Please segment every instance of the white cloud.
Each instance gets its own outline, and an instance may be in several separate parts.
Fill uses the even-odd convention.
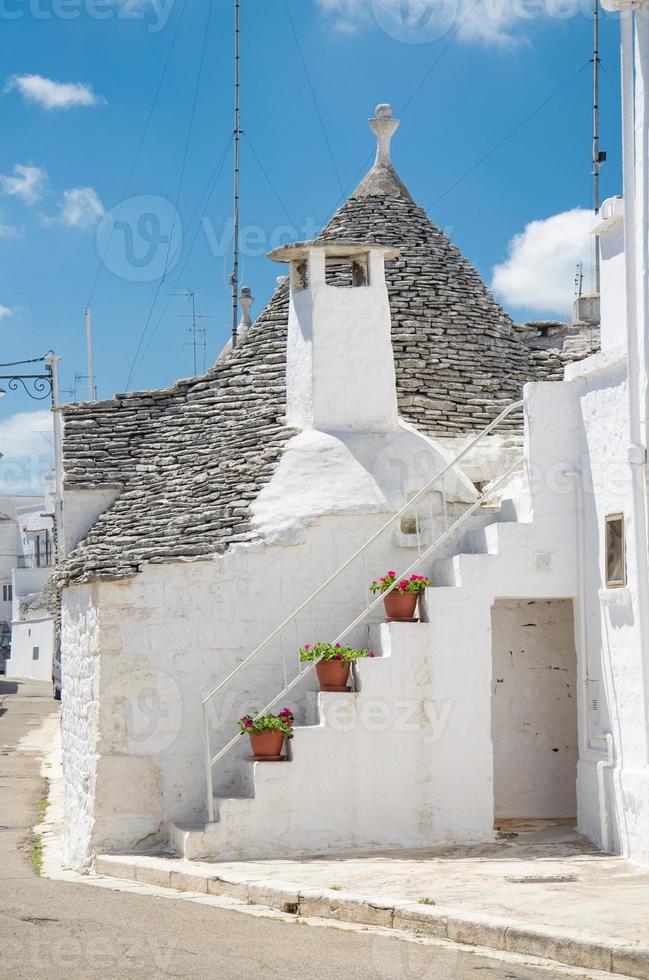
[[[0,493],[42,492],[43,480],[53,463],[53,452],[52,417],[49,409],[16,414],[0,421]]]
[[[80,187],[64,191],[60,211],[59,222],[67,226],[85,230],[94,227],[105,212],[104,206],[92,187]]]
[[[65,83],[57,82],[39,75],[14,75],[9,80],[5,88],[6,92],[18,90],[26,101],[38,104],[49,111],[61,109],[65,110],[75,107],[96,105],[106,100],[96,95],[90,86],[82,83]]]
[[[7,222],[0,212],[0,238],[18,238],[22,237],[24,233],[23,229],[14,226]]]
[[[0,190],[6,194],[19,197],[28,205],[33,204],[40,199],[47,182],[47,174],[42,168],[28,164],[16,164],[13,169],[14,176],[0,175]]]
[[[546,17],[561,19],[573,16],[580,8],[579,0],[315,0],[325,14],[332,19],[333,28],[345,30],[348,24],[374,21],[388,35],[402,42],[413,44],[425,44],[440,40],[456,30],[459,40],[481,42],[494,45],[508,45],[523,38],[520,28],[528,27],[531,22]]]
[[[590,280],[593,261],[593,240],[590,231],[593,219],[592,212],[584,209],[573,209],[542,220],[532,221],[510,241],[507,259],[493,269],[492,289],[508,305],[549,315],[568,316],[574,296],[574,282],[577,264],[583,261],[586,284]]]
[[[5,318],[11,315],[14,311],[10,308],[0,304],[0,320]]]

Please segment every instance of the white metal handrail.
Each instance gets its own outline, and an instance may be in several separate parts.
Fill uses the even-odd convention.
[[[418,550],[417,556],[407,569],[396,576],[395,583],[385,592],[366,604],[366,608],[331,642],[338,643],[343,639],[372,612],[395,587],[399,581],[408,575],[455,533],[512,474],[523,463],[523,456],[517,458],[515,462],[438,538],[422,551],[417,508],[417,503],[432,492],[435,488],[468,454],[477,445],[510,415],[523,407],[524,402],[520,400],[511,404],[475,437],[420,490],[331,575],[274,630],[215,688],[202,700],[202,715],[204,738],[208,814],[210,822],[214,820],[214,807],[212,770],[214,765],[240,741],[240,734],[236,735],[213,756],[211,750],[207,708],[214,697],[221,692],[288,626],[296,621],[301,612],[312,607],[313,602],[360,557],[364,556],[373,543],[405,515],[415,510],[415,520]],[[312,660],[289,682],[285,676],[283,689],[261,710],[262,714],[268,712],[291,690],[306,677],[315,666]]]

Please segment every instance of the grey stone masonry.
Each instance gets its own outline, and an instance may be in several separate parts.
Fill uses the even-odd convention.
[[[180,382],[170,389],[116,395],[114,400],[66,407],[64,411],[64,464],[66,489],[119,488],[118,498],[67,559],[62,581],[127,576],[136,573],[142,563],[210,558],[234,543],[253,539],[248,508],[272,473],[292,432],[284,425],[288,285],[280,285],[235,352],[226,352],[206,376]],[[412,199],[388,159],[379,161],[323,231],[320,238],[396,245],[401,255],[385,266],[391,309],[399,411],[425,433],[441,436],[459,435],[484,427],[509,402],[519,397],[525,381],[560,379],[565,361],[590,353],[589,343],[566,351],[563,335],[554,347],[534,345],[532,331],[516,329],[473,268]]]

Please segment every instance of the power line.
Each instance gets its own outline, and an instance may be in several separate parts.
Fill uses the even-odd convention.
[[[206,207],[213,193],[215,185],[223,166],[224,161],[232,143],[232,136],[231,136],[204,188],[193,211],[187,224],[188,230],[202,205]],[[136,366],[136,364],[153,312],[163,281],[164,275],[159,282],[144,325],[131,365],[125,387],[127,391],[132,378],[150,345],[150,341]],[[151,336],[154,336],[169,305],[169,298]],[[170,261],[171,264],[182,246],[182,237],[177,244]],[[200,227],[199,223],[192,243],[192,247]],[[173,290],[176,290],[180,277],[180,275]],[[183,272],[187,263],[187,259],[183,267]],[[209,190],[209,196],[205,197]]]
[[[189,228],[200,207],[202,202],[204,207],[208,206],[212,197],[226,157],[232,143],[232,136],[231,136],[211,177],[188,223]],[[171,301],[171,294],[159,316],[148,342],[137,361],[137,357],[144,338],[143,332],[130,370],[128,382],[141,366],[151,346],[169,306]],[[198,222],[184,262],[174,284],[172,292],[176,292],[183,276],[201,227],[200,221]],[[179,243],[176,252],[181,247]]]
[[[182,190],[193,130],[202,73],[213,8],[213,0],[210,0],[206,20],[193,95],[183,155],[175,199],[174,210],[172,217],[172,226],[167,247],[167,254],[165,259],[164,276],[168,272],[169,256],[171,248],[175,226],[175,219]]]
[[[254,158],[267,181],[273,193],[284,212],[288,220],[293,228],[297,228],[272,180],[246,134],[243,135],[252,153]]]
[[[532,118],[569,85],[591,63],[589,59],[555,90],[510,130],[440,195],[425,210],[429,211],[445,197],[449,194],[464,180],[474,172],[508,140],[516,133]]]
[[[183,3],[155,91],[144,126],[126,182],[123,189],[116,218],[112,225],[103,254],[100,258],[98,267],[85,308],[90,308],[103,269],[105,265],[105,259],[110,247],[116,223],[119,221],[126,197],[129,191],[130,187],[158,100],[175,45],[187,5],[188,0],[183,0]]]
[[[284,0],[284,4],[289,22],[311,94],[332,164],[339,186],[342,195],[344,190],[340,173],[338,169],[331,144],[320,107],[303,52],[291,12],[289,6],[288,0]]]
[[[47,356],[53,354],[53,351],[48,351],[48,354],[38,357],[19,361],[15,362],[6,362],[0,363],[0,367],[8,367],[19,366],[24,364],[28,364],[40,362],[43,362]]]
[[[420,80],[411,94],[397,111],[397,115],[402,115],[412,102],[452,44],[468,19],[483,0],[476,0],[460,21],[439,53]],[[341,193],[328,217],[336,211],[341,200],[345,199],[351,189],[366,169],[372,158],[373,154],[369,154],[348,185]]]

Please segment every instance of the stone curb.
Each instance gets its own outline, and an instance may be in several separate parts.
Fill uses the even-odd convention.
[[[400,902],[381,902],[371,897],[343,891],[311,889],[285,882],[261,880],[244,874],[215,874],[208,865],[176,859],[150,856],[123,856],[101,855],[95,859],[94,871],[98,874],[181,891],[232,897],[241,901],[301,916],[316,917],[385,928],[392,928],[429,937],[552,960],[570,966],[622,975],[640,980],[649,980],[649,947],[629,946],[614,940],[600,940],[561,929],[538,926],[522,921],[438,906]]]

